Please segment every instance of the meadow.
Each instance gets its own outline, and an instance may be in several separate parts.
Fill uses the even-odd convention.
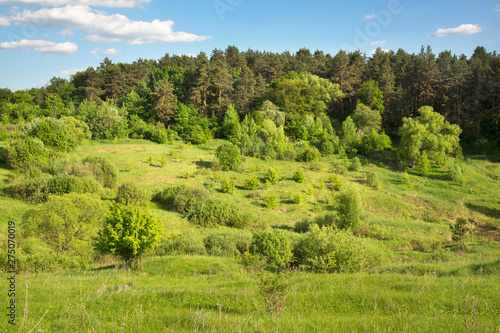
[[[207,144],[196,146],[177,141],[167,144],[158,144],[143,140],[122,139],[85,142],[68,157],[104,156],[119,169],[118,183],[134,182],[151,195],[171,186],[180,185],[207,189],[213,197],[236,206],[241,211],[257,217],[256,229],[268,227],[292,231],[296,224],[334,210],[339,182],[354,186],[361,194],[361,222],[354,233],[387,250],[387,256],[381,264],[358,273],[346,274],[313,273],[296,266],[292,271],[284,312],[279,314],[266,311],[256,276],[243,265],[240,257],[197,255],[163,255],[157,249],[146,256],[139,271],[124,271],[115,259],[107,258],[93,262],[83,269],[21,272],[17,275],[17,326],[11,327],[4,318],[0,326],[7,332],[333,332],[341,331],[378,332],[500,332],[500,177],[500,154],[483,155],[465,154],[463,168],[465,180],[460,183],[449,178],[447,167],[433,169],[424,177],[386,157],[361,157],[361,169],[351,172],[354,155],[343,158],[332,154],[317,162],[266,161],[246,156],[238,171],[221,171],[214,156],[216,149],[224,141],[212,140]],[[179,235],[189,235],[194,241],[230,227],[205,228],[190,222],[183,215],[166,210],[160,203],[149,202],[148,208],[163,224],[164,230],[159,247]],[[24,213],[33,205],[11,198],[2,190],[0,227],[2,240],[6,238],[8,220],[21,221]],[[465,251],[451,240],[450,225],[459,217],[467,217],[474,231],[467,236]],[[0,185],[3,189],[20,177],[6,166],[0,165]],[[275,185],[266,185],[262,180],[267,169],[279,169],[280,181]],[[226,179],[236,184],[233,194],[221,192],[221,183]],[[255,190],[245,188],[245,180],[255,176],[262,181]],[[268,209],[264,199],[271,194],[278,198],[277,208]],[[293,175],[300,169],[306,178],[303,183],[294,182]],[[369,173],[375,173],[380,181],[374,185],[369,183]],[[7,274],[1,273],[0,278],[5,281]],[[113,197],[115,189],[106,195]]]

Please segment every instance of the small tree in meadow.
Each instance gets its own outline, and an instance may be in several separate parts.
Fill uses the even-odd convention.
[[[95,249],[102,254],[110,254],[121,259],[124,263],[126,268],[138,268],[141,256],[154,248],[163,229],[161,223],[152,215],[136,206],[126,206],[115,204],[111,207],[108,219],[106,219],[95,240]]]
[[[460,244],[463,250],[465,251],[466,247],[466,245],[465,238],[470,231],[470,229],[467,224],[468,224],[468,220],[465,218],[459,217],[454,225],[450,225],[450,229],[452,233],[452,239]]]
[[[239,148],[231,143],[226,143],[220,146],[219,146],[216,152],[216,156],[219,161],[222,171],[237,170],[242,162],[241,156]]]
[[[354,230],[357,226],[359,222],[360,218],[360,213],[361,199],[360,195],[358,191],[354,186],[348,186],[343,188],[338,196],[337,201],[338,205],[337,208],[339,215],[339,229],[349,229]]]

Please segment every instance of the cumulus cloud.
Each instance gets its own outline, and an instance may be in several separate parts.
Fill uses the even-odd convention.
[[[123,51],[112,48],[109,48],[111,49],[108,49],[104,51],[103,52],[104,55],[117,55],[123,53],[121,52]]]
[[[89,52],[94,55],[99,55],[100,53],[100,48],[96,48],[91,51]]]
[[[455,28],[450,28],[446,29],[440,28],[434,33],[429,36],[433,37],[444,37],[453,36],[466,35],[470,35],[482,32],[482,28],[478,25],[470,24],[463,24]]]
[[[65,29],[57,33],[59,35],[65,37],[69,37],[74,35],[74,31],[70,29]]]
[[[55,7],[65,5],[76,5],[95,6],[108,7],[121,8],[125,8],[142,7],[143,4],[148,4],[151,0],[44,0],[46,1],[38,0],[0,0],[0,5],[4,4],[11,5],[39,5],[51,6]]]
[[[120,14],[107,15],[101,12],[96,11],[87,6],[80,5],[76,6],[71,5],[67,5],[63,7],[53,8],[43,8],[36,11],[26,10],[16,13],[11,16],[11,20],[18,25],[32,24],[39,27],[74,29],[80,29],[88,34],[85,39],[91,42],[124,42],[128,44],[138,45],[146,43],[162,43],[203,41],[210,37],[205,36],[200,36],[180,31],[175,33],[172,29],[174,22],[170,20],[166,21],[155,20],[151,22],[137,21],[133,21],[126,17]]]
[[[9,26],[10,24],[10,22],[8,18],[3,16],[0,16],[0,26]]]
[[[375,46],[382,47],[386,45],[387,41],[385,40],[378,40],[370,42],[371,47],[372,46]]]
[[[375,14],[369,14],[365,16],[364,16],[363,20],[368,20],[366,21],[374,19],[376,16]]]
[[[494,12],[500,12],[500,5],[498,5],[494,8]]]
[[[60,74],[65,75],[72,75],[78,73],[76,72],[81,72],[86,70],[86,68],[80,68],[78,69],[70,69],[61,71]]]
[[[379,48],[382,52],[387,53],[388,53],[392,50],[387,49]],[[376,53],[378,49],[374,49],[369,53],[373,56]]]
[[[68,54],[72,54],[78,50],[78,46],[76,44],[68,42],[62,43],[57,43],[49,41],[41,40],[28,40],[24,39],[17,42],[4,42],[0,43],[0,49],[15,50],[21,51],[31,49],[43,53]]]

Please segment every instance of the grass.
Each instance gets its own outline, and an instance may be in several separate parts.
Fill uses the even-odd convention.
[[[294,276],[283,316],[266,313],[256,282],[235,259],[201,256],[146,257],[141,271],[127,272],[115,267],[113,261],[105,261],[107,266],[95,263],[87,270],[18,275],[17,315],[19,323],[24,322],[21,332],[62,332],[277,332],[321,332],[342,331],[395,332],[409,331],[428,332],[500,332],[500,285],[498,278],[500,271],[500,235],[497,227],[500,221],[500,190],[500,155],[472,156],[462,165],[467,182],[462,184],[447,179],[446,169],[433,169],[426,178],[408,170],[409,184],[403,178],[403,170],[391,161],[361,158],[361,170],[338,175],[342,183],[357,186],[362,198],[362,223],[357,233],[390,250],[392,257],[389,263],[364,273],[329,275],[298,271]],[[214,154],[221,141],[215,140],[204,146],[192,146],[179,142],[162,145],[142,140],[121,139],[115,144],[110,141],[91,141],[79,147],[71,157],[104,156],[120,169],[118,184],[131,181],[153,193],[169,186],[182,184],[208,188],[216,198],[233,203],[243,212],[251,213],[262,223],[281,228],[293,227],[295,223],[335,209],[334,198],[339,188],[329,180],[342,165],[349,167],[351,161],[330,156],[314,163],[271,161],[245,158],[240,170],[225,172],[216,170]],[[180,215],[164,210],[161,205],[150,203],[149,208],[164,226],[166,234],[192,233],[202,238],[217,230],[195,226]],[[20,221],[31,205],[8,197],[0,191],[0,238],[5,239],[8,220]],[[450,242],[449,224],[461,216],[475,220],[475,233],[467,237],[468,248],[465,253]],[[245,189],[245,180],[254,176],[262,180],[269,168],[280,170],[280,182],[267,188],[263,180],[256,190]],[[16,177],[6,166],[0,167],[0,190]],[[233,194],[219,192],[221,179],[233,180],[236,186]],[[274,194],[278,199],[278,207],[266,209],[263,198]],[[375,172],[381,182],[378,188],[367,183],[368,172]],[[304,183],[295,183],[293,176],[300,169],[305,175]],[[301,194],[301,204],[295,204],[292,197]],[[29,287],[26,299],[26,281]]]

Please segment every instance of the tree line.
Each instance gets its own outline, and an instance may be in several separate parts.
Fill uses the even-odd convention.
[[[287,136],[294,138],[297,125],[307,116],[317,116],[322,112],[340,124],[353,114],[360,103],[380,113],[382,129],[391,137],[395,137],[405,118],[416,118],[421,107],[430,106],[446,120],[463,128],[462,139],[471,142],[483,138],[500,141],[500,58],[496,52],[487,52],[484,47],[477,47],[470,58],[445,51],[435,55],[430,47],[424,48],[417,54],[410,54],[403,50],[386,52],[379,48],[370,58],[359,51],[350,52],[340,51],[334,56],[319,50],[312,52],[304,47],[294,54],[287,51],[281,53],[263,52],[250,49],[244,52],[231,45],[224,50],[216,49],[209,56],[202,52],[196,57],[185,55],[167,55],[157,60],[138,59],[132,63],[114,63],[107,58],[96,68],[90,67],[73,75],[69,80],[55,77],[44,87],[13,92],[8,89],[0,89],[0,114],[3,124],[29,121],[36,117],[50,116],[56,118],[72,115],[82,104],[113,105],[125,112],[129,121],[140,120],[150,124],[160,123],[169,128],[185,120],[187,114],[199,118],[193,127],[209,136],[210,130],[219,127],[231,104],[241,119],[261,109],[266,101],[272,101],[285,115],[284,128]]]

